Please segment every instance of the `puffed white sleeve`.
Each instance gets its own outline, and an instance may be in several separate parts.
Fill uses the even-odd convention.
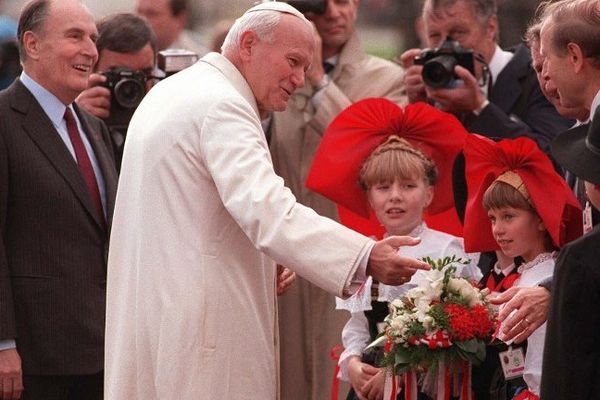
[[[348,361],[351,356],[361,356],[362,352],[369,343],[370,339],[368,320],[363,312],[359,312],[355,313],[352,313],[350,318],[342,330],[342,342],[344,349],[339,360],[340,371],[338,378],[349,382],[348,369]]]

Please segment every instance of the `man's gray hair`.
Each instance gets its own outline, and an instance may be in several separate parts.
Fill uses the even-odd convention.
[[[309,29],[312,29],[312,25],[303,14],[293,7],[286,3],[275,1],[267,1],[254,6],[248,10],[239,18],[234,23],[227,35],[221,48],[222,52],[226,51],[231,51],[240,45],[241,37],[244,32],[251,31],[257,34],[259,40],[269,43],[273,43],[275,39],[274,35],[274,31],[280,20],[283,13],[292,15],[304,21]]]
[[[26,61],[27,57],[24,42],[24,34],[29,31],[35,32],[37,34],[41,34],[43,26],[49,15],[50,1],[48,0],[34,0],[27,3],[22,10],[19,18],[17,35],[19,52],[21,62]]]
[[[443,17],[445,10],[453,6],[460,1],[464,3],[473,10],[475,16],[483,27],[491,17],[496,16],[497,12],[497,5],[496,0],[426,0],[423,9],[423,15],[426,12],[432,12],[433,15],[437,17]]]
[[[576,43],[582,50],[584,57],[590,58],[595,68],[600,68],[600,2],[597,0],[563,0],[550,3],[544,10],[542,31],[550,27],[552,30],[550,40],[551,46],[562,56],[566,55],[568,43]]]
[[[270,10],[261,10],[253,12],[246,13],[236,20],[230,29],[225,39],[221,48],[222,53],[226,50],[233,50],[240,46],[241,37],[244,32],[251,31],[255,33],[262,42],[273,43],[274,39],[274,31],[280,20],[282,13],[278,11]]]

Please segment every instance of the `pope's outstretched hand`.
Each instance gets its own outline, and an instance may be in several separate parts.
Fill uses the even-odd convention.
[[[398,252],[398,249],[403,246],[413,246],[419,243],[421,239],[404,236],[391,236],[375,243],[370,254],[367,267],[367,275],[371,276],[378,281],[388,285],[399,285],[407,282],[418,269],[427,270],[431,268],[427,263],[413,258],[401,256]]]

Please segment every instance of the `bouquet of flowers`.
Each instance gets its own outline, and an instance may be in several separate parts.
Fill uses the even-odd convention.
[[[393,376],[392,384],[395,390],[397,375],[404,375],[405,395],[407,399],[416,398],[416,372],[427,372],[424,391],[443,399],[448,398],[451,394],[460,395],[461,399],[470,399],[470,378],[471,364],[478,364],[485,359],[485,350],[496,328],[496,315],[487,302],[488,289],[480,290],[471,282],[464,278],[455,277],[456,268],[455,264],[466,262],[453,256],[437,260],[424,258],[432,267],[426,274],[426,283],[408,291],[406,295],[390,303],[390,312],[385,321],[385,331],[370,346],[383,345],[385,356],[382,365],[390,368]],[[458,375],[463,375],[460,381]]]

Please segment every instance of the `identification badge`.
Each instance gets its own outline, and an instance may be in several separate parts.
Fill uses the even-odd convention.
[[[586,201],[586,203],[585,207],[583,211],[583,233],[585,234],[592,230],[593,226],[592,217],[592,208],[589,201]]]
[[[519,347],[514,349],[510,346],[507,351],[501,352],[500,351],[499,356],[505,379],[508,380],[517,378],[522,377],[525,367],[525,363],[523,349]]]

